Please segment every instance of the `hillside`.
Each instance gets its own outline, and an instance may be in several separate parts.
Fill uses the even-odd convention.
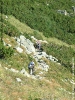
[[[31,59],[31,57],[30,56],[34,54],[27,54],[25,48],[22,47],[25,52],[21,53],[14,51],[14,55],[4,58],[6,59],[1,59],[0,62],[1,66],[0,64],[1,69],[0,72],[0,77],[1,81],[0,83],[1,87],[0,91],[1,90],[0,94],[1,96],[1,100],[20,100],[18,99],[25,100],[40,100],[45,99],[52,100],[54,98],[56,100],[63,100],[68,99],[66,100],[71,100],[72,96],[72,85],[71,81],[72,75],[70,71],[66,68],[63,66],[53,62],[46,59],[44,59],[46,62],[50,67],[48,72],[43,72],[45,73],[41,76],[44,77],[45,77],[45,79],[39,80],[40,79],[36,80],[31,78],[26,77],[19,73],[10,72],[10,70],[6,70],[6,68],[10,68],[9,69],[13,68],[17,70],[21,71],[21,70],[23,66],[26,70],[28,73],[28,71],[27,67],[29,62]],[[8,16],[8,19],[5,19],[9,21],[7,22],[10,22],[12,26],[13,24],[20,32],[22,29],[20,30],[21,26],[23,28],[23,26],[29,29],[33,32],[35,30],[33,30],[26,25],[23,24],[16,19],[12,16]],[[12,37],[8,35],[4,34],[3,36],[3,40],[6,44],[10,44],[9,47],[11,44],[13,49],[17,44],[13,37]],[[38,75],[38,73],[42,70],[37,69],[38,65],[36,64],[38,64],[35,60],[36,66],[36,75]],[[22,80],[21,83],[18,83],[16,79],[16,78],[20,78]],[[62,44],[67,47],[69,47],[69,45],[61,41],[60,46],[62,42]],[[38,34],[42,34],[41,35],[44,41],[45,39],[48,40],[42,35],[43,34],[39,32]],[[24,31],[27,33],[30,31],[25,29]],[[3,14],[3,18],[6,18],[5,14],[4,16]],[[60,45],[58,44],[60,43],[56,42],[57,45]],[[30,33],[30,34],[34,35],[31,33]],[[18,87],[15,86],[18,85]],[[16,22],[15,24],[13,23]],[[19,27],[20,24],[20,29]],[[52,40],[51,43],[53,42]],[[10,90],[10,95],[9,93]],[[16,57],[15,55],[16,53]],[[5,91],[4,89],[5,87]],[[35,89],[36,87],[36,91]],[[11,20],[12,19],[14,20]],[[41,62],[41,59],[40,60]]]
[[[73,50],[69,47],[69,48],[63,47],[63,43],[62,46],[59,46],[55,44],[57,40],[61,40],[57,42],[60,42],[59,44],[63,42],[60,42],[60,41],[62,41],[70,45],[73,45],[73,48],[75,46],[75,38],[74,38],[75,37],[75,24],[74,23],[75,23],[74,5],[75,6],[75,2],[73,0],[66,0],[66,1],[64,0],[62,1],[62,0],[59,1],[59,0],[55,1],[55,0],[48,0],[48,1],[47,0],[42,0],[41,2],[40,0],[36,0],[35,2],[34,0],[20,0],[18,1],[18,0],[15,0],[13,1],[13,0],[8,0],[6,1],[6,0],[1,0],[1,13],[5,14],[5,15],[12,15],[15,16],[15,18],[17,18],[19,21],[23,22],[24,24],[27,24],[30,27],[36,31],[33,32],[33,35],[35,35],[36,36],[36,34],[38,33],[38,31],[42,32],[45,37],[47,37],[47,40],[49,40],[49,41],[53,39],[54,43],[52,44],[51,42],[49,46],[48,45],[44,47],[48,48],[46,51],[47,53],[52,54],[53,56],[57,57],[61,63],[63,63],[63,65],[65,65],[66,67],[71,67],[72,65],[71,65],[71,62],[70,62],[73,56],[75,56],[75,50]],[[40,39],[43,37],[37,36]],[[65,12],[64,11],[66,11],[67,14],[65,15]],[[65,53],[63,52],[64,51],[64,48],[65,48]],[[54,41],[56,37],[56,41]],[[23,32],[24,28],[22,29]],[[66,53],[68,54],[65,56]],[[29,34],[31,30],[29,31]],[[15,6],[13,7],[13,5]],[[50,48],[52,48],[51,50]],[[62,50],[62,53],[61,50]],[[63,56],[60,56],[63,55]],[[18,27],[20,27],[18,26]],[[37,31],[37,30],[39,30]],[[25,33],[27,33],[25,32]],[[54,49],[54,48],[56,48]],[[60,49],[60,48],[62,48]],[[38,16],[37,16],[38,15]],[[11,26],[12,27],[12,26]],[[11,29],[12,30],[12,29]],[[29,30],[29,29],[28,30]],[[52,38],[52,39],[51,39]],[[49,48],[48,48],[49,47]],[[60,59],[59,59],[60,58]]]
[[[13,0],[15,1],[11,0],[1,0],[1,13],[3,13],[7,15],[12,15],[14,16],[22,22],[25,23],[32,28],[36,30],[38,30],[42,32],[43,32],[43,34],[47,37],[55,37],[67,43],[71,44],[75,44],[75,38],[74,40],[75,34],[74,34],[75,32],[75,26],[74,22],[75,24],[74,8],[75,4],[74,0],[65,0],[67,1],[63,0],[64,1],[60,0],[47,0],[49,1],[45,0],[34,0],[36,1],[32,0]],[[66,10],[66,15],[65,13]],[[14,4],[14,8],[13,6]]]
[[[75,78],[75,74],[74,76],[75,70],[73,64],[75,63],[75,59],[73,62],[73,58],[75,58],[75,15],[72,6],[74,7],[75,3],[73,0],[56,0],[40,0],[11,0],[1,0],[0,7],[1,5],[0,14],[0,65],[0,100],[74,100]],[[33,75],[29,75],[27,66],[32,59],[35,63],[35,74]],[[34,48],[34,44],[36,43],[36,39],[37,40],[41,41],[43,51],[38,51],[38,50]],[[65,10],[68,13],[64,13]]]

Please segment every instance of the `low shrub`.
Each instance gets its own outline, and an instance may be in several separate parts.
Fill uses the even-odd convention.
[[[47,53],[48,54],[53,56],[57,58],[58,59],[58,63],[59,62],[63,65],[71,70],[72,64],[72,57],[74,57],[75,56],[75,52],[71,47],[61,46],[56,45],[56,44],[51,43],[49,44],[48,44],[42,47],[44,48],[44,49]]]
[[[11,56],[14,52],[12,48],[8,47],[7,49],[3,44],[3,43],[0,42],[0,59],[6,58]]]

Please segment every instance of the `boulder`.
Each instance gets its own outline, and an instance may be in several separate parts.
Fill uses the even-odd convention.
[[[21,34],[20,38],[17,39],[18,44],[21,45],[26,49],[27,53],[32,53],[33,52],[34,54],[35,50],[33,43],[28,39],[27,39],[22,35]]]

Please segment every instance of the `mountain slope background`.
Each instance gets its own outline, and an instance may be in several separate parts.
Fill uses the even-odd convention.
[[[0,83],[1,86],[0,91],[1,89],[0,96],[1,100],[40,100],[44,99],[53,100],[51,99],[60,100],[71,100],[72,98],[72,86],[73,84],[69,81],[72,81],[72,57],[75,57],[75,23],[74,25],[75,19],[75,15],[72,8],[75,4],[74,0],[68,0],[64,1],[60,0],[54,1],[56,0],[40,0],[35,0],[37,1],[31,0],[6,0],[1,0],[0,2],[1,6],[0,23],[1,27],[0,28],[0,35],[1,39],[0,46],[0,64],[1,62],[0,78],[1,82]],[[58,60],[61,65],[51,62],[46,59],[44,60],[49,64],[50,68],[49,71],[43,76],[49,81],[43,80],[34,80],[15,73],[15,74],[11,72],[4,69],[4,67],[10,68],[14,68],[20,71],[23,66],[28,71],[27,67],[32,58],[31,57],[32,54],[28,55],[27,53],[19,54],[18,52],[16,56],[15,55],[16,51],[14,50],[13,49],[15,45],[17,45],[13,38],[14,36],[18,37],[22,34],[27,38],[28,38],[32,41],[30,37],[31,35],[35,36],[38,40],[43,39],[41,40],[45,40],[49,43],[47,44],[42,44],[44,51],[51,55],[55,56]],[[9,43],[13,46],[10,48],[4,47],[2,41],[6,42],[8,45]],[[59,8],[61,10],[66,10],[68,14],[66,15],[63,14],[58,12]],[[16,82],[16,77],[20,77],[22,80],[22,87],[21,84]],[[34,60],[36,64],[36,68],[38,65],[34,58]],[[18,87],[15,86],[18,85]],[[38,73],[37,71],[36,74]]]
[[[75,26],[74,22],[75,24],[75,19],[74,12],[72,7],[73,5],[74,7],[75,3],[73,0],[69,0],[68,2],[68,0],[64,1],[60,0],[61,1],[57,0],[59,1],[52,0],[48,1],[44,0],[45,1],[35,0],[37,1],[25,0],[21,1],[15,0],[16,1],[9,0],[5,1],[7,0],[1,0],[1,13],[3,13],[7,15],[12,15],[14,16],[22,22],[26,24],[33,29],[38,30],[43,33],[44,36],[49,38],[50,37],[54,37],[71,45],[74,45],[75,43]],[[65,50],[65,54],[67,52],[68,55],[66,55],[67,57],[65,57],[64,53],[62,54],[61,55],[60,50],[58,51],[57,49],[53,50],[54,48],[50,43],[49,50],[46,51],[51,54],[51,52],[53,56],[63,55],[63,57],[59,56],[61,57],[57,57],[58,59],[60,58],[60,60],[65,66],[69,66],[71,67],[70,63],[71,59],[67,61],[67,60],[69,57],[67,56],[71,53],[69,52],[72,51],[71,57],[70,58],[75,55],[74,51],[73,51],[69,48],[68,50],[70,51],[66,51],[68,49],[62,46],[60,47],[59,47],[56,45],[54,45],[56,49],[57,48],[61,48],[63,53],[63,48],[67,49]],[[65,16],[62,12],[61,14],[57,11],[60,10],[61,10],[61,12],[65,10],[66,10],[68,14],[66,15]],[[32,33],[37,34],[37,32],[35,31]],[[50,49],[51,47],[52,49],[52,50]],[[55,53],[52,53],[53,52]]]

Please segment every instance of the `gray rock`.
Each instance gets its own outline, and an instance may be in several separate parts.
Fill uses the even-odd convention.
[[[17,82],[21,82],[23,81],[19,78],[16,78]]]
[[[2,65],[0,63],[0,67],[2,67]]]
[[[8,70],[10,70],[10,71],[18,73],[19,71],[12,68]]]
[[[27,39],[22,35],[21,34],[20,38],[17,38],[17,42],[20,46],[21,45],[26,49],[27,53],[31,53],[36,51],[35,50],[33,43],[28,39]]]
[[[25,72],[26,72],[24,68],[20,71],[20,73],[25,74]]]
[[[42,52],[42,56],[44,57],[48,57],[47,56],[46,52]]]
[[[15,47],[18,52],[21,53],[23,52],[23,49],[19,47]]]

